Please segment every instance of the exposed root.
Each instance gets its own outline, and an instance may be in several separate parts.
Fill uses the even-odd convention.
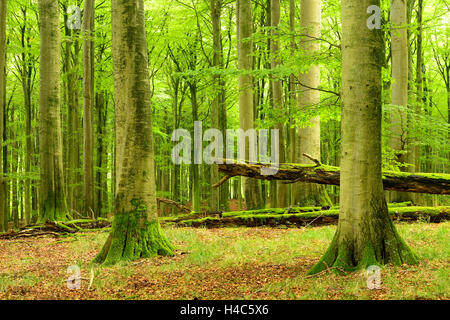
[[[344,241],[340,236],[340,231],[337,232],[328,249],[320,260],[307,274],[312,275],[316,274],[328,269],[340,273],[344,271],[352,272],[358,270],[365,269],[373,265],[379,266],[389,264],[397,265],[408,264],[417,264],[419,259],[412,251],[404,241],[398,234],[392,224],[393,229],[387,231],[385,239],[380,243],[375,244],[367,241],[361,250],[361,253],[355,252],[353,243]]]
[[[94,258],[93,262],[101,264],[106,266],[115,264],[120,261],[131,261],[143,258],[149,258],[157,255],[172,256],[174,248],[165,237],[158,221],[147,222],[140,212],[115,215],[114,219],[112,229],[110,234],[100,253]]]

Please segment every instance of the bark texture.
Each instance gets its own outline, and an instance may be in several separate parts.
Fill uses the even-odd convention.
[[[418,259],[399,235],[388,213],[388,209],[383,189],[381,166],[381,119],[382,115],[381,78],[381,68],[383,56],[381,30],[368,28],[366,23],[367,17],[366,12],[368,7],[372,5],[380,6],[380,0],[350,0],[342,2],[342,91],[343,95],[342,120],[342,139],[340,201],[340,211],[338,227],[333,240],[325,254],[309,273],[313,274],[328,268],[333,268],[338,271],[365,268],[376,265],[392,263],[396,265],[417,263]]]
[[[6,0],[0,0],[0,137],[3,137],[4,129],[4,124],[3,119],[5,110],[6,100],[6,9]],[[5,196],[6,198],[5,190],[5,186],[3,180],[3,172],[4,167],[3,158],[2,154],[3,148],[0,148],[0,232],[7,231],[8,227],[7,220],[6,205]]]
[[[321,0],[301,0],[300,34],[301,33],[300,47],[307,58],[312,65],[306,73],[299,75],[299,82],[298,104],[299,108],[305,111],[318,108],[320,103],[320,91],[311,89],[320,87],[320,65],[314,62],[320,51],[320,43],[314,40],[321,37]],[[302,128],[297,128],[296,163],[312,163],[307,159],[301,156],[303,153],[307,153],[319,160],[321,156],[320,145],[320,117],[311,118],[309,126]],[[329,205],[324,188],[317,185],[300,183],[292,187],[292,205],[307,205],[312,204]]]
[[[93,261],[107,265],[114,264],[121,260],[134,260],[143,257],[150,257],[158,254],[167,255],[172,255],[173,246],[166,239],[160,227],[157,215],[157,208],[152,130],[152,114],[148,68],[148,59],[145,27],[144,0],[112,0],[112,7],[113,53],[116,115],[116,180],[115,213],[111,232],[103,248]]]
[[[222,180],[228,179],[235,176],[241,176],[264,180],[286,180],[292,183],[299,182],[305,182],[319,184],[340,186],[341,182],[342,170],[338,167],[329,166],[320,164],[316,165],[286,164],[281,164],[278,168],[278,172],[273,175],[261,175],[262,168],[266,168],[270,166],[266,164],[256,164],[235,162],[231,164],[223,164],[219,165],[219,170],[226,175]],[[446,195],[450,194],[450,174],[416,173],[408,173],[389,171],[383,171],[382,176],[384,189],[397,191],[417,193],[438,194]],[[360,183],[367,183],[368,179],[362,179]]]
[[[250,0],[238,0],[238,17],[237,21],[238,31],[238,67],[240,71],[239,82],[239,115],[240,129],[246,131],[254,128],[254,116],[253,78],[249,73],[253,67],[252,49],[253,45],[251,38],[253,31],[252,4]],[[246,202],[247,209],[255,209],[259,207],[261,202],[261,194],[257,181],[247,179],[243,178],[244,197]],[[242,138],[241,144],[245,143],[245,159],[248,159],[249,153],[249,139],[245,138],[246,142]]]
[[[84,179],[83,184],[84,206],[84,211],[87,216],[91,216],[95,207],[94,200],[94,147],[93,124],[94,92],[94,44],[93,40],[94,32],[94,0],[84,0],[83,28],[83,34],[84,38],[83,47],[83,128],[84,134],[83,147],[84,151],[83,156],[83,165]],[[94,212],[96,216],[100,213]]]
[[[399,153],[396,160],[402,164],[406,162],[406,154],[403,153],[406,151],[407,135],[407,117],[408,95],[408,53],[407,30],[407,9],[406,0],[391,0],[390,14],[391,24],[391,40],[392,62],[392,75],[393,81],[391,91],[391,104],[400,107],[392,113],[390,126],[391,130],[391,148]],[[393,192],[390,197],[391,201],[409,200],[410,196],[408,194]]]
[[[271,0],[271,22],[272,26],[271,37],[271,55],[272,53],[271,65],[272,69],[275,69],[281,65],[280,48],[280,32],[279,28],[280,22],[280,0]],[[283,101],[283,92],[282,81],[275,76],[272,80],[273,105],[275,109],[283,109],[284,106]],[[288,205],[288,190],[287,185],[279,182],[275,185],[277,190],[276,203],[276,207],[284,207]],[[285,147],[284,123],[280,123],[276,126],[279,132],[279,159],[280,163],[286,162]]]
[[[60,109],[60,79],[61,75],[60,58],[60,26],[59,5],[57,1],[49,0],[39,0],[39,8],[41,43],[40,52],[40,95],[39,118],[39,141],[40,163],[40,176],[41,180],[40,185],[39,199],[40,205],[40,221],[51,220],[65,220],[67,215],[64,188],[64,184],[62,150],[62,143]]]

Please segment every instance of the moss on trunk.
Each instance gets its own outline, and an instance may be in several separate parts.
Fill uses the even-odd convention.
[[[44,223],[48,220],[49,221],[66,221],[71,218],[66,209],[66,207],[63,192],[56,192],[50,191],[46,200],[44,200],[41,209],[38,221],[38,223]]]
[[[112,227],[110,234],[101,251],[94,259],[93,262],[105,265],[113,265],[120,261],[132,261],[141,258],[149,258],[158,255],[172,256],[174,248],[165,237],[158,221],[147,222],[147,216],[146,212],[138,211],[115,215]]]
[[[341,273],[344,271],[355,271],[361,269],[365,269],[372,265],[380,265],[391,264],[395,265],[410,264],[416,264],[419,258],[408,246],[398,233],[390,217],[386,214],[381,213],[378,219],[363,221],[352,229],[342,227],[345,223],[339,223],[337,231],[327,251],[320,260],[308,273],[309,275],[318,273],[326,269],[329,269]]]

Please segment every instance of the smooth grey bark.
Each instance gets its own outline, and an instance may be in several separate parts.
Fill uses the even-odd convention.
[[[391,137],[390,142],[391,148],[399,153],[396,160],[402,164],[406,163],[407,159],[405,152],[407,148],[407,141],[408,137],[407,122],[408,90],[408,53],[407,20],[407,5],[406,0],[391,0],[390,14],[391,26],[391,41],[392,63],[392,74],[391,103],[400,109],[394,111],[391,115],[390,124]],[[390,201],[395,202],[399,202],[411,200],[411,196],[404,193],[390,192]],[[406,171],[406,168],[401,169]]]
[[[271,68],[275,69],[281,65],[280,48],[280,20],[281,16],[280,7],[280,0],[271,0],[271,53],[272,57],[271,62]],[[282,80],[274,77],[272,78],[273,105],[275,109],[284,109]],[[288,186],[278,181],[276,185],[276,207],[286,207],[288,204]],[[284,129],[284,123],[280,123],[276,126],[279,132],[279,159],[280,163],[286,162],[285,138]]]
[[[245,132],[250,129],[254,129],[254,108],[253,85],[253,78],[249,73],[253,68],[253,61],[252,54],[253,42],[251,39],[253,32],[253,28],[252,5],[251,0],[238,0],[237,11],[238,49],[238,68],[240,72],[239,79],[239,114],[240,128]],[[261,193],[257,181],[247,179],[243,178],[244,195],[246,203],[247,209],[255,209],[259,207],[261,202]],[[245,159],[249,158],[249,143],[246,144],[243,138],[240,144],[245,143]]]
[[[64,184],[62,150],[61,122],[60,111],[60,79],[61,75],[60,56],[61,47],[60,34],[59,3],[52,0],[39,0],[39,7],[40,29],[41,38],[40,51],[40,105],[39,110],[40,178],[41,178],[39,195],[40,199],[40,220],[65,220],[67,215],[64,189]]]
[[[313,274],[328,268],[332,268],[337,271],[366,268],[372,265],[392,263],[396,265],[417,263],[418,258],[409,248],[399,235],[389,215],[383,188],[381,165],[381,125],[382,109],[381,82],[381,69],[383,57],[383,42],[381,30],[368,28],[366,21],[368,17],[364,14],[369,6],[374,5],[380,6],[380,0],[347,0],[342,2],[342,97],[343,101],[342,114],[342,121],[340,199],[340,210],[338,227],[334,237],[326,253],[309,273]]]
[[[87,216],[98,216],[99,212],[93,212],[95,207],[94,198],[94,143],[93,120],[94,96],[94,43],[93,39],[94,35],[94,0],[84,0],[83,29],[83,117],[83,129],[84,133],[83,146],[83,162],[84,184],[83,182],[84,211]]]
[[[320,104],[320,91],[312,89],[320,86],[321,73],[320,75],[320,65],[314,62],[315,56],[320,53],[320,44],[317,40],[321,35],[321,0],[301,0],[301,7],[300,30],[301,30],[300,47],[307,58],[313,63],[308,71],[299,75],[298,107],[302,110],[317,108]],[[307,153],[317,159],[321,159],[321,138],[320,116],[310,119],[310,125],[304,128],[297,128],[296,147],[296,163],[312,163],[301,155]],[[292,195],[291,200],[293,205],[330,205],[330,201],[325,189],[321,186],[303,183],[300,183],[292,187]]]
[[[4,131],[4,115],[6,103],[6,17],[7,5],[6,0],[0,0],[0,137],[3,137]],[[3,181],[4,165],[4,158],[2,154],[4,148],[0,148],[0,232],[7,231],[8,229],[8,219],[6,211],[5,190],[5,186]]]

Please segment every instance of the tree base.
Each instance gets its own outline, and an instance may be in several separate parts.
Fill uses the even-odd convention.
[[[317,264],[306,274],[313,275],[328,269],[331,271],[339,273],[356,271],[362,269],[366,269],[374,264],[378,266],[389,264],[397,265],[408,264],[418,264],[419,258],[409,247],[397,232],[391,221],[383,238],[375,242],[367,240],[356,251],[354,241],[345,240],[345,237],[342,237],[339,227],[327,251]]]
[[[172,256],[174,248],[165,237],[158,221],[149,222],[145,220],[141,213],[128,213],[126,214],[119,214],[115,216],[110,234],[100,253],[96,256],[92,262],[104,265],[113,265],[121,261],[131,261],[143,258],[149,258],[157,255]]]

